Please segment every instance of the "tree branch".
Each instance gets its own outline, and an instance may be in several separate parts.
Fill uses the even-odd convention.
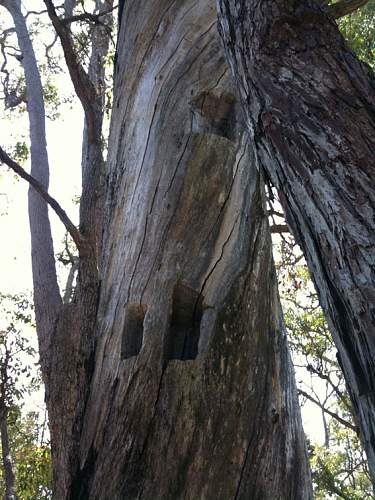
[[[289,228],[287,225],[283,224],[275,224],[270,226],[271,233],[278,233],[278,234],[282,233],[286,233],[290,232]]]
[[[274,215],[278,217],[280,217],[284,219],[285,218],[285,214],[276,210],[275,210],[272,208],[269,210],[268,210],[267,214],[270,215]],[[270,206],[272,207],[272,205]]]
[[[85,112],[89,130],[89,140],[93,138],[91,132],[94,128],[95,113],[94,112],[94,104],[98,97],[95,88],[86,72],[83,68],[78,59],[68,27],[64,24],[57,14],[52,0],[44,0],[48,14],[59,38],[62,46],[67,66],[76,92]]]
[[[83,240],[81,234],[57,201],[46,192],[41,183],[25,171],[18,163],[11,159],[5,151],[0,146],[0,161],[5,164],[31,185],[40,195],[54,211],[64,225],[66,229],[70,234],[78,249],[82,248]]]
[[[331,411],[324,406],[324,405],[304,391],[300,389],[298,389],[298,393],[303,396],[307,399],[315,404],[320,408],[326,413],[346,427],[352,430],[356,433],[358,433],[358,430],[356,426],[347,421],[341,417],[336,413]]]
[[[86,21],[91,22],[95,24],[103,24],[100,22],[100,18],[104,16],[113,12],[118,6],[117,5],[113,7],[104,11],[100,12],[97,14],[86,12],[61,19],[61,23],[65,25],[70,24],[74,22],[81,21]]]
[[[354,413],[352,407],[348,405],[346,398],[342,391],[339,388],[331,379],[329,375],[323,373],[316,369],[313,365],[309,364],[306,367],[307,370],[315,374],[320,378],[327,381],[334,391],[336,395],[345,406],[346,408],[354,418]],[[331,359],[329,362],[332,363]]]
[[[342,0],[338,2],[331,5],[327,7],[329,13],[336,19],[340,18],[352,13],[361,7],[367,4],[369,0]]]

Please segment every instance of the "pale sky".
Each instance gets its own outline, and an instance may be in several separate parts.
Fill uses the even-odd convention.
[[[28,187],[25,181],[21,179],[16,181],[13,174],[2,165],[0,181],[0,208],[1,212],[0,223],[0,233],[3,237],[3,243],[0,247],[1,285],[3,292],[15,292],[22,288],[31,289],[30,239],[29,234],[27,211],[27,191]],[[72,201],[73,197],[80,193],[80,154],[82,131],[82,114],[76,106],[74,110],[64,110],[64,118],[56,121],[47,123],[47,140],[51,173],[50,194],[56,198],[74,222],[78,222],[77,214],[78,208]],[[65,233],[64,228],[51,209],[50,214],[56,250],[61,250],[61,242]],[[8,123],[0,121],[0,138],[3,140],[7,133]],[[3,142],[9,143],[9,139]]]

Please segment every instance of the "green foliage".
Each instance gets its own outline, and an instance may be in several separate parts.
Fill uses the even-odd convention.
[[[11,454],[14,466],[14,470],[16,477],[16,493],[20,499],[34,500],[51,499],[51,464],[50,447],[48,442],[44,442],[43,437],[46,424],[39,422],[39,414],[30,413],[23,417],[19,409],[15,409],[9,417],[8,431],[9,431]],[[4,499],[5,491],[5,486],[2,467],[0,469],[0,494]]]
[[[338,20],[338,24],[341,31],[351,47],[360,59],[364,61],[374,70],[375,68],[375,0],[370,0],[367,4],[353,13]]]
[[[16,480],[16,487],[19,498],[31,500],[47,499],[51,498],[51,464],[50,447],[48,443],[37,444],[41,427],[38,421],[39,415],[31,413],[19,422],[13,443],[13,455],[15,464]]]
[[[15,145],[11,154],[14,160],[20,164],[24,164],[28,159],[29,155],[29,148],[27,144],[23,141],[17,141]]]
[[[332,430],[332,441],[329,448],[317,445],[313,446],[310,453],[310,461],[312,470],[315,498],[317,500],[325,500],[328,498],[344,498],[348,500],[364,500],[373,498],[372,485],[370,480],[365,457],[360,445],[358,437],[351,430],[340,428]]]
[[[16,479],[16,489],[18,497],[22,499],[34,500],[51,498],[51,465],[50,450],[46,420],[41,418],[45,412],[30,412],[25,403],[26,397],[34,395],[36,391],[40,389],[41,381],[36,361],[37,354],[36,349],[32,342],[32,334],[35,334],[31,301],[23,294],[14,295],[0,294],[0,332],[0,405],[6,416],[6,422],[10,445],[10,452]],[[0,467],[0,495],[5,496],[5,487],[2,469]]]
[[[302,407],[311,398],[317,402],[322,414],[322,421],[321,425],[324,430],[325,440],[324,444],[313,442],[310,437],[309,450],[315,500],[322,500],[343,498],[349,500],[364,500],[372,498],[372,488],[365,457],[358,437],[354,429],[351,405],[341,370],[336,359],[336,351],[306,265],[292,237],[288,236],[281,239],[277,246],[278,261],[277,266],[281,297],[290,344],[298,378],[298,387]],[[334,417],[324,411],[331,411]]]
[[[53,120],[57,119],[60,116],[59,112],[59,108],[61,104],[61,100],[58,87],[54,85],[51,78],[47,78],[46,82],[44,84],[43,89],[43,93],[48,117]]]
[[[16,295],[8,295],[0,294],[1,327],[0,338],[0,366],[4,366],[5,361],[7,363],[6,370],[6,380],[2,377],[1,382],[4,387],[2,392],[6,405],[10,408],[17,404],[17,400],[21,399],[27,391],[26,379],[30,379],[34,383],[36,376],[32,377],[33,371],[33,361],[36,356],[36,349],[31,344],[24,327],[33,325],[32,307],[30,302],[26,296],[22,294]]]

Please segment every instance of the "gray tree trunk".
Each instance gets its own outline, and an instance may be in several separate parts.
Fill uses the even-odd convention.
[[[313,1],[293,2],[269,0],[259,3],[252,0],[217,0],[221,32],[246,114],[248,128],[254,141],[259,168],[264,170],[281,193],[289,224],[303,249],[327,316],[356,413],[372,476],[375,482],[375,192],[374,188],[375,112],[375,80],[368,67],[358,61],[346,45],[334,21]]]
[[[81,266],[75,302],[67,307],[57,326],[52,354],[54,369],[49,378],[49,402],[56,499],[230,499],[311,499],[311,486],[303,432],[278,295],[261,177],[256,168],[216,31],[216,12],[212,2],[141,1],[125,3],[118,42],[113,113],[106,178],[106,206],[98,304],[93,302],[96,292],[94,280],[88,291]]]

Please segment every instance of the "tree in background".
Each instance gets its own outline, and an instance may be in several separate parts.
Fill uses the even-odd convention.
[[[375,36],[375,4],[374,0],[371,0],[363,6],[363,7],[349,15],[343,17],[338,20],[338,24],[342,33],[350,46],[361,60],[365,62],[374,70],[375,62],[375,48],[374,44]]]

